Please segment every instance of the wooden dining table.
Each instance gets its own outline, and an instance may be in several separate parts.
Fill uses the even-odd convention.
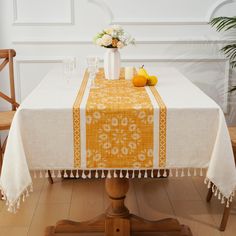
[[[236,181],[236,174],[233,155],[229,136],[223,112],[217,104],[174,68],[147,68],[150,73],[157,75],[159,81],[156,86],[135,87],[130,80],[124,80],[124,69],[121,69],[120,80],[105,80],[102,67],[97,73],[94,84],[87,70],[76,71],[69,76],[64,74],[63,67],[57,67],[46,75],[41,82],[22,103],[15,115],[9,135],[2,170],[0,187],[11,212],[15,212],[20,206],[21,201],[32,191],[32,182],[31,173],[36,177],[48,177],[48,173],[54,178],[105,178],[105,188],[111,204],[104,213],[86,222],[76,222],[68,220],[61,220],[54,226],[48,226],[45,231],[45,236],[53,236],[76,235],[80,233],[103,233],[107,236],[128,236],[135,232],[157,232],[164,235],[185,236],[192,236],[191,231],[189,227],[180,223],[177,219],[171,218],[149,221],[133,214],[125,205],[125,198],[129,188],[129,181],[134,178],[165,178],[201,175],[206,175],[205,181],[217,194],[222,203],[229,204],[233,197]]]

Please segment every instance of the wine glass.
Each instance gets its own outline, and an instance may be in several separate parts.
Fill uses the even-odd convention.
[[[95,80],[96,74],[98,70],[98,66],[99,58],[94,56],[91,56],[87,57],[87,62],[89,74],[91,81],[92,79],[91,87],[95,88],[97,87],[95,83]]]
[[[64,75],[66,79],[67,83],[69,83],[69,80],[74,72],[76,68],[76,62],[74,58],[67,58],[63,60],[64,74]]]

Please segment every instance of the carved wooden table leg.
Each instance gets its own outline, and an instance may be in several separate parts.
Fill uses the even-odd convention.
[[[72,236],[81,233],[104,232],[106,236],[128,236],[132,235],[132,232],[163,232],[163,235],[180,236],[193,236],[188,226],[182,225],[175,219],[170,218],[164,219],[157,221],[150,221],[146,220],[134,215],[130,214],[127,208],[124,203],[125,196],[129,188],[129,180],[125,178],[112,178],[110,179],[106,179],[106,190],[109,197],[111,201],[111,203],[105,214],[102,215],[92,220],[80,223],[66,220],[59,221],[55,227],[51,226],[47,228],[45,232],[45,236],[58,236],[67,234]]]

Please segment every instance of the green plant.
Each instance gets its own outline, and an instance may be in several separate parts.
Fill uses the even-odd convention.
[[[210,23],[211,25],[216,27],[217,31],[227,31],[231,29],[236,29],[236,16],[234,17],[217,17],[212,19]],[[224,46],[221,50],[223,52],[224,52],[227,57],[228,58],[229,58],[232,68],[235,68],[236,66],[236,39],[235,42],[232,44]],[[236,86],[233,86],[230,90],[229,92],[235,91],[236,90]]]

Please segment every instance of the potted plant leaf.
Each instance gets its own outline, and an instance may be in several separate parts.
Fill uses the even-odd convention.
[[[227,31],[231,29],[236,29],[236,16],[232,17],[217,17],[212,19],[210,23],[211,25],[216,27],[217,31]],[[224,46],[221,50],[221,51],[225,53],[226,57],[229,58],[232,68],[236,68],[236,38],[234,43]],[[236,90],[236,86],[233,86],[230,90],[229,92],[235,91]]]

